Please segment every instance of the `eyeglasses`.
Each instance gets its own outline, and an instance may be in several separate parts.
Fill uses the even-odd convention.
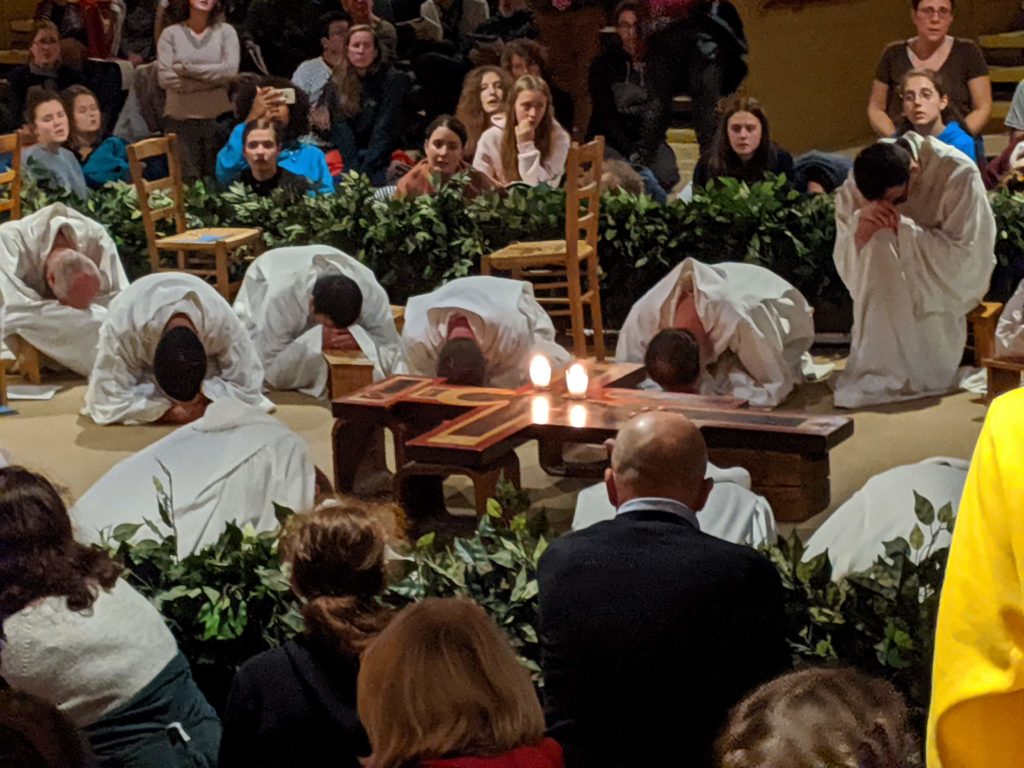
[[[929,8],[918,8],[917,13],[923,16],[934,16],[943,19],[951,18],[953,12],[951,8],[937,8],[931,7]]]

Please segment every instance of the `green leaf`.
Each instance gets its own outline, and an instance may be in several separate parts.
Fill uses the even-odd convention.
[[[915,490],[914,494],[915,504],[914,510],[917,518],[922,525],[930,526],[935,520],[935,509],[931,502],[919,494]]]
[[[487,500],[486,509],[487,515],[492,518],[500,519],[503,515],[503,511],[500,502],[492,497]]]
[[[915,551],[922,549],[925,543],[924,533],[920,527],[916,524],[911,532],[909,539],[910,547]]]

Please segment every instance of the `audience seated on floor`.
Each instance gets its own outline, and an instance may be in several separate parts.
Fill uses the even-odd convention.
[[[564,746],[567,766],[712,766],[712,743],[730,708],[754,687],[788,668],[782,588],[774,566],[753,549],[723,541],[700,531],[698,521],[713,484],[706,476],[706,447],[697,427],[680,413],[647,411],[631,419],[615,437],[606,483],[617,510],[616,517],[555,539],[541,557],[538,569],[539,621],[548,733]]]
[[[519,181],[533,187],[543,183],[558,187],[563,177],[571,139],[568,133],[554,118],[551,108],[551,94],[545,81],[532,75],[525,75],[517,80],[510,95],[504,126],[491,126],[480,136],[472,166],[503,186]]]
[[[694,171],[693,182],[694,187],[703,187],[715,178],[728,177],[749,183],[762,181],[767,173],[784,174],[791,180],[793,176],[793,160],[791,155],[771,141],[768,120],[759,102],[751,97],[738,95],[731,98],[722,105],[720,121],[709,153],[702,155]]]
[[[129,2],[122,29],[121,35],[120,58],[126,59],[136,67],[144,63],[150,62],[155,58],[156,28],[156,11],[158,4],[158,0],[135,0],[135,2]]]
[[[423,87],[419,95],[419,102],[428,120],[440,114],[453,112],[459,97],[461,83],[472,66],[467,53],[473,44],[473,35],[478,26],[490,16],[489,3],[485,0],[465,0],[455,3],[444,0],[423,0],[419,7],[419,16],[411,25],[414,37],[405,48],[404,57],[411,60],[416,79]]]
[[[50,21],[43,20],[34,22],[32,39],[29,50],[29,63],[11,69],[5,76],[10,85],[12,105],[15,114],[20,115],[25,111],[29,89],[36,86],[48,91],[61,91],[72,85],[82,83],[82,77],[80,73],[64,65],[61,60],[60,36],[56,25]]]
[[[355,708],[360,654],[389,621],[392,613],[377,600],[386,585],[386,536],[375,509],[354,502],[329,500],[314,512],[291,518],[281,540],[282,561],[290,565],[292,591],[301,598],[304,632],[280,647],[268,650],[245,662],[235,674],[223,719],[224,731],[220,749],[219,768],[274,768],[285,765],[300,765],[304,768],[358,768],[371,749]]]
[[[276,163],[281,169],[296,177],[308,181],[308,186],[319,193],[333,193],[334,183],[322,149],[303,142],[303,137],[309,134],[309,101],[304,91],[283,78],[263,77],[256,81],[254,90],[245,84],[241,85],[236,95],[236,112],[242,120],[233,128],[227,142],[217,153],[216,174],[218,182],[225,185],[244,176],[248,165],[244,135],[249,126],[258,121],[272,121],[280,127],[279,142],[282,148]]]
[[[349,15],[352,25],[362,25],[369,26],[374,34],[374,38],[383,60],[389,64],[394,62],[397,57],[397,31],[393,24],[374,13],[374,0],[340,0],[341,8]]]
[[[931,503],[936,511],[948,503],[956,516],[968,469],[968,463],[962,459],[935,457],[913,464],[894,467],[874,476],[858,491],[831,514],[828,518],[807,540],[804,558],[808,560],[826,551],[832,564],[832,578],[837,580],[849,574],[866,571],[886,553],[885,542],[898,538],[909,539],[913,529],[919,522],[915,512],[915,496],[919,494]],[[949,547],[949,535],[943,532],[933,539],[926,535],[926,549],[912,551],[910,557],[918,562],[927,552]]]
[[[96,95],[85,86],[72,85],[62,93],[65,109],[70,121],[70,137],[66,145],[79,161],[87,185],[91,188],[98,188],[111,181],[130,182],[131,178],[125,141],[117,137],[105,134],[103,127],[103,115]]]
[[[402,336],[410,373],[414,375],[446,378],[450,383],[470,385],[515,388],[526,382],[531,358],[536,354],[545,354],[555,369],[568,365],[570,354],[555,342],[555,331],[550,318],[534,297],[532,284],[526,282],[488,276],[474,276],[454,279],[431,293],[413,297],[408,302]]]
[[[326,394],[328,369],[322,353],[326,351],[361,351],[374,365],[374,375],[376,380],[405,371],[404,354],[387,295],[370,270],[356,259],[330,246],[312,245],[272,249],[258,257],[248,268],[233,308],[251,337],[264,368],[266,385],[279,390],[297,389],[318,398]]]
[[[281,76],[288,76],[299,66],[309,51],[313,50],[319,36],[313,22],[326,5],[316,0],[251,0],[242,6],[243,17],[238,25],[238,33],[258,70]]]
[[[538,39],[539,33],[534,14],[527,0],[498,0],[496,12],[477,26],[472,37],[475,45],[485,45],[498,41],[508,42],[519,39]]]
[[[463,195],[470,200],[485,192],[500,188],[487,176],[464,161],[464,150],[468,139],[465,128],[459,120],[449,115],[441,115],[428,126],[424,148],[425,157],[408,171],[399,181],[395,197],[402,198],[435,193],[435,183],[448,184],[455,174],[466,174],[469,181],[462,187]]]
[[[572,97],[568,92],[558,87],[552,80],[545,49],[538,41],[530,39],[515,39],[503,46],[500,63],[514,82],[525,75],[529,75],[542,79],[547,84],[551,95],[550,102],[555,119],[571,133],[574,129],[574,121],[575,109]]]
[[[429,598],[404,608],[364,651],[358,678],[358,712],[369,737],[372,753],[364,765],[381,768],[503,768],[508,765],[526,768],[563,768],[562,750],[556,742],[544,736],[544,717],[528,671],[518,662],[504,634],[480,606],[465,598]]]
[[[834,257],[838,272],[853,298],[854,320],[850,353],[845,368],[835,384],[835,402],[838,407],[854,408],[944,393],[956,388],[963,378],[958,371],[966,339],[966,316],[986,295],[995,263],[995,220],[976,164],[936,139],[908,133],[895,142],[884,140],[864,149],[856,158],[853,175],[842,187],[836,197],[837,236]]]
[[[484,131],[493,126],[504,127],[509,97],[513,87],[513,79],[500,67],[487,65],[472,69],[463,82],[462,91],[455,115],[465,126],[467,134],[465,145],[465,160],[472,161],[480,138]]]
[[[241,175],[239,180],[259,196],[266,197],[278,190],[284,190],[295,197],[307,194],[315,194],[316,190],[312,189],[310,179],[295,174],[279,165],[279,161],[284,148],[281,138],[286,129],[282,124],[276,121],[263,118],[247,122],[242,133],[243,155],[246,166]],[[333,183],[327,174],[327,183]]]
[[[69,719],[52,704],[36,696],[19,691],[7,689],[0,691],[0,764],[14,768],[94,768],[94,763],[85,738]]]
[[[898,691],[888,682],[853,669],[812,668],[786,674],[762,686],[746,697],[733,711],[716,745],[716,768],[763,768],[767,766],[785,766],[789,768],[820,768],[826,766],[849,768],[905,768],[916,746],[909,730],[907,707]]]
[[[70,121],[59,94],[33,85],[27,97],[25,117],[35,143],[22,149],[22,168],[27,177],[36,181],[46,181],[60,190],[67,190],[82,202],[88,198],[89,190],[81,167],[76,157],[65,145],[70,137]]]
[[[359,172],[367,175],[376,186],[382,186],[393,151],[400,147],[400,119],[404,99],[410,84],[408,76],[394,68],[380,48],[377,33],[366,25],[357,24],[348,31],[346,66],[337,70],[327,98],[331,120],[332,143],[341,153],[346,172]]]
[[[813,150],[795,157],[793,171],[793,186],[798,190],[809,195],[832,194],[844,183],[852,170],[853,161],[845,155],[821,152]]]
[[[931,136],[942,142],[958,149],[971,159],[978,162],[974,137],[964,131],[957,121],[955,109],[950,107],[947,91],[942,78],[930,70],[915,70],[910,70],[903,76],[900,86],[903,102],[903,118],[898,127],[901,134],[910,129],[922,136]]]
[[[699,391],[705,394],[726,394],[749,400],[752,405],[778,406],[802,379],[802,368],[814,338],[813,313],[809,303],[796,288],[766,268],[751,264],[726,262],[707,266],[691,258],[683,261],[634,304],[622,326],[616,350],[617,361],[643,362],[649,344],[661,330],[672,328],[690,331],[695,340],[703,373]],[[657,366],[651,369],[652,378],[660,384]],[[673,389],[671,377],[662,377],[666,388]]]
[[[232,398],[271,412],[273,405],[262,395],[263,367],[248,333],[225,299],[205,281],[186,273],[161,272],[141,277],[125,289],[112,302],[100,330],[97,358],[89,377],[83,412],[98,424],[163,422],[168,423],[188,423],[202,416],[209,402]]]
[[[226,399],[212,402],[200,418],[180,428],[116,464],[83,495],[70,511],[75,527],[84,541],[97,543],[119,525],[126,523],[140,524],[137,540],[154,537],[147,520],[165,535],[175,535],[180,559],[216,542],[229,522],[253,526],[256,531],[274,531],[278,525],[274,504],[301,511],[311,508],[314,502],[315,472],[305,441],[272,416],[237,400]],[[162,523],[154,481],[159,481],[168,493],[173,530]]]
[[[44,478],[21,467],[0,468],[0,539],[5,543],[0,556],[0,616],[6,641],[0,648],[0,666],[10,687],[37,697],[59,709],[77,727],[83,730],[101,767],[128,765],[182,768],[215,763],[221,728],[217,716],[193,682],[189,666],[157,609],[120,577],[121,568],[103,550],[75,542],[66,508],[57,490]]]
[[[339,11],[331,11],[319,17],[318,26],[322,33],[320,40],[322,51],[321,55],[302,62],[296,69],[290,80],[305,93],[310,105],[309,114],[310,133],[303,139],[319,146],[327,146],[330,132],[330,116],[327,106],[327,90],[330,86],[334,70],[343,65],[346,59],[345,42],[352,21],[346,13]]]
[[[102,225],[57,202],[21,219],[0,225],[0,310],[8,343],[12,335],[17,335],[55,362],[85,377],[94,365],[100,326],[105,319],[108,303],[129,284],[114,244]]]
[[[623,160],[606,158],[602,163],[601,192],[623,189],[636,197],[648,192],[645,186],[645,179],[627,162]],[[664,192],[661,191],[661,202],[665,202]]]

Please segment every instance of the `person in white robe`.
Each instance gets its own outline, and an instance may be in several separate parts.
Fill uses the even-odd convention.
[[[969,462],[955,458],[933,457],[914,464],[895,467],[873,477],[858,491],[838,508],[806,541],[804,560],[809,560],[827,550],[832,566],[832,576],[835,581],[849,574],[866,571],[885,553],[885,542],[900,538],[908,539],[915,525],[919,524],[915,511],[915,492],[931,503],[936,512],[948,502],[955,517],[966,480]],[[918,563],[926,551],[950,547],[950,534],[942,530],[933,539],[926,533],[926,548],[910,553],[913,560]]]
[[[210,285],[198,277],[185,273],[163,272],[145,276],[134,282],[112,301],[99,334],[99,351],[89,379],[83,412],[99,424],[136,424],[167,420],[184,421],[189,419],[170,418],[180,403],[168,396],[158,383],[154,368],[154,355],[166,332],[173,326],[184,325],[192,329],[204,349],[207,360],[205,375],[201,383],[199,398],[205,403],[232,398],[271,412],[275,406],[262,395],[263,369],[255,348],[246,330],[225,299]]]
[[[475,276],[455,279],[429,294],[412,297],[407,304],[402,338],[410,374],[424,376],[437,376],[442,351],[452,339],[471,339],[482,354],[487,386],[516,389],[527,381],[530,359],[536,354],[545,354],[554,369],[566,366],[571,358],[568,351],[556,343],[554,326],[549,316],[535,298],[532,285],[527,282],[489,276]]]
[[[87,376],[95,360],[99,329],[106,315],[106,307],[115,295],[129,285],[114,243],[102,225],[57,202],[21,219],[0,225],[0,315],[3,321],[0,342],[9,346],[10,337],[17,335],[53,361],[83,376]]]
[[[966,378],[958,371],[966,339],[966,315],[981,301],[988,289],[995,261],[996,224],[977,165],[957,150],[935,139],[907,132],[898,142],[886,140],[864,149],[855,161],[853,174],[838,191],[836,202],[837,239],[833,256],[838,272],[853,298],[854,309],[851,348],[844,372],[836,380],[835,403],[838,407],[854,408],[950,392]]]
[[[1024,357],[1024,281],[1022,281],[1009,301],[1005,304],[996,329],[995,348],[996,357]]]
[[[706,476],[715,481],[704,508],[696,515],[701,531],[728,541],[757,548],[774,543],[777,539],[777,529],[771,506],[765,498],[752,492],[750,474],[741,467],[721,468],[708,463]],[[607,488],[603,482],[583,489],[578,495],[571,530],[579,530],[595,523],[615,518],[616,510],[608,496]]]
[[[121,524],[143,524],[134,540],[153,538],[153,531],[144,523],[149,520],[164,536],[175,533],[178,557],[185,557],[216,541],[230,521],[241,527],[252,525],[258,533],[277,529],[274,503],[300,513],[312,508],[315,495],[315,471],[305,441],[278,420],[249,405],[231,399],[212,402],[201,418],[178,429],[114,466],[79,499],[69,513],[82,541],[97,543]],[[161,521],[157,482],[169,498],[173,529]]]
[[[782,402],[802,378],[802,367],[814,338],[813,310],[800,292],[781,277],[758,265],[730,262],[708,265],[687,257],[633,305],[620,332],[615,358],[620,362],[644,362],[647,346],[658,332],[672,327],[690,331],[698,342],[703,369],[700,393],[736,396],[756,406],[775,406]]]
[[[329,371],[323,356],[325,340],[332,331],[363,353],[374,364],[374,380],[405,371],[404,354],[387,295],[370,269],[342,251],[328,246],[279,247],[263,253],[249,266],[234,304],[234,310],[248,330],[264,368],[266,386],[281,390],[298,390],[315,397],[324,397]],[[361,307],[353,323],[338,327],[338,322],[314,306],[314,287],[320,278],[329,275],[342,275],[353,281],[361,296]]]

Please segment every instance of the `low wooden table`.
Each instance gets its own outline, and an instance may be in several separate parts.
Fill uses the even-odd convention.
[[[987,400],[990,401],[999,395],[1011,390],[1015,389],[1021,385],[1021,376],[1024,371],[1024,357],[989,357],[983,359],[982,363],[986,370],[987,376]]]
[[[398,375],[331,402],[336,422],[333,433],[335,480],[338,491],[350,491],[363,451],[359,449],[371,429],[387,426],[395,435],[396,462],[400,468],[411,462],[485,470],[499,466],[517,446],[531,439],[577,443],[602,443],[640,410],[657,409],[684,413],[699,426],[709,446],[710,459],[721,466],[743,465],[751,473],[755,491],[770,499],[779,521],[800,522],[827,508],[830,496],[828,451],[853,434],[853,421],[846,417],[772,412],[748,409],[740,399],[629,390],[645,377],[643,365],[606,363],[591,365],[591,387],[585,400],[571,400],[559,386],[541,393],[528,386],[515,390],[450,386],[440,380]]]

